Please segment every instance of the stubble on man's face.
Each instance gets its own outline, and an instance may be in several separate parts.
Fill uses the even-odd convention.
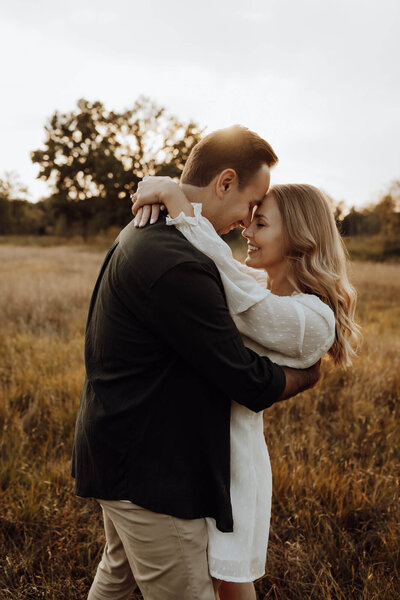
[[[269,189],[270,181],[270,168],[265,163],[254,175],[246,186],[242,190],[238,186],[227,195],[221,208],[220,213],[215,221],[214,227],[219,235],[224,235],[236,227],[240,225],[245,227],[249,225],[254,207],[260,205]]]

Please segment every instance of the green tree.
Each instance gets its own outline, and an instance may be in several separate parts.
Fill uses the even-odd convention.
[[[4,172],[4,176],[0,180],[0,198],[10,200],[21,200],[27,198],[28,191],[26,186],[21,182],[19,177],[17,173],[13,171]]]
[[[352,256],[367,260],[375,260],[398,259],[400,255],[400,181],[393,181],[377,203],[364,208],[358,211],[353,207],[348,214],[343,217],[339,224],[341,233],[349,238],[348,243]]]
[[[379,215],[381,225],[381,229],[380,233],[383,239],[383,251],[386,257],[396,257],[400,256],[400,180],[392,184],[387,192],[376,206],[375,210]]]
[[[29,210],[29,203],[26,199],[28,191],[25,185],[21,182],[16,172],[6,172],[0,180],[0,235],[13,234],[29,228],[29,219],[26,218]]]
[[[146,175],[168,175],[172,177],[179,177],[191,149],[199,140],[203,132],[195,122],[183,123],[146,98],[140,97],[131,109],[120,112],[110,111],[100,102],[90,102],[84,99],[78,101],[76,110],[63,114],[55,112],[46,125],[46,136],[43,148],[32,152],[32,161],[40,166],[39,178],[48,182],[53,190],[50,205],[56,220],[62,217],[68,227],[75,221],[81,221],[85,233],[89,231],[91,223],[98,231],[112,224],[124,225],[131,217],[129,196],[136,188],[139,181]]]

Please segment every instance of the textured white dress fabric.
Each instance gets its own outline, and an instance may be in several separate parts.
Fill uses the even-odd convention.
[[[332,310],[315,295],[296,293],[289,297],[276,296],[266,289],[266,274],[235,261],[229,247],[218,235],[209,221],[201,215],[201,204],[193,204],[195,217],[187,217],[182,213],[174,219],[167,217],[167,225],[174,225],[191,243],[214,261],[219,270],[226,294],[228,307],[246,346],[282,365],[298,368],[305,368],[315,363],[333,344],[335,333],[335,320]],[[264,575],[268,542],[272,491],[272,476],[270,462],[263,429],[263,412],[255,413],[232,400],[231,416],[231,497],[234,526],[234,532],[224,533],[217,529],[214,518],[206,518],[209,536],[208,553],[209,570],[212,576],[225,581],[242,582],[252,581]]]

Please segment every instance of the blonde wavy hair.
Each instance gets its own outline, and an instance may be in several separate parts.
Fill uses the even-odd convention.
[[[335,363],[343,367],[350,366],[360,342],[360,329],[354,319],[357,296],[355,288],[350,284],[347,273],[347,252],[336,225],[333,213],[327,198],[321,191],[311,185],[301,184],[274,185],[270,190],[277,202],[283,222],[284,240],[287,251],[287,272],[289,281],[298,292],[315,294],[333,310],[336,323],[335,341],[328,353]]]

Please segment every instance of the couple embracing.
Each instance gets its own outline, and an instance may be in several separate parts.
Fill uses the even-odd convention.
[[[145,178],[133,198],[135,219],[119,235],[105,258],[90,302],[85,341],[86,377],[77,419],[72,466],[78,496],[97,498],[102,508],[106,540],[104,552],[89,594],[89,600],[127,600],[138,585],[145,600],[255,600],[254,580],[264,575],[269,529],[272,486],[271,468],[263,433],[263,410],[316,384],[321,356],[328,352],[337,366],[350,364],[358,331],[354,321],[355,293],[347,278],[344,251],[329,204],[321,191],[309,185],[281,185],[270,188],[270,171],[278,159],[268,142],[242,126],[212,132],[193,148],[178,185],[168,178]],[[221,236],[240,224],[249,243],[246,264],[237,263]]]

